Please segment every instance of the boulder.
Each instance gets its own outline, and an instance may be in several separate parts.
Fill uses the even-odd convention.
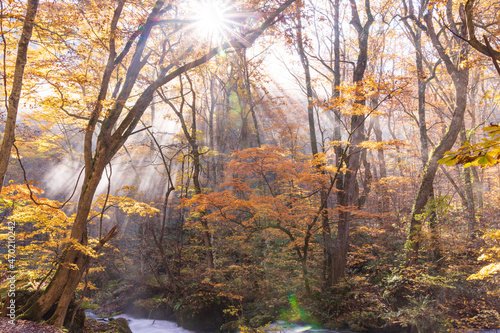
[[[207,304],[205,308],[196,310],[196,312],[189,308],[182,308],[175,311],[176,321],[178,325],[188,330],[200,332],[216,332],[221,326],[224,322],[223,313],[223,309],[216,304]]]
[[[238,330],[240,325],[240,321],[238,320],[234,320],[236,321],[231,321],[224,324],[220,327],[220,332],[223,333],[234,333]]]
[[[122,318],[117,318],[115,319],[111,319],[109,323],[117,329],[115,330],[119,333],[132,333],[131,329],[130,328],[126,319]]]

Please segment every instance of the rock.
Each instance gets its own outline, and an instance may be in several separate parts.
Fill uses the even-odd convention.
[[[175,312],[176,317],[176,321],[178,325],[188,330],[200,332],[200,331],[207,332],[216,332],[221,326],[224,322],[222,309],[215,304],[210,304],[198,312],[194,312],[192,309],[186,308],[180,309]]]
[[[234,321],[231,321],[224,324],[220,327],[220,332],[223,333],[232,333],[236,332],[239,329],[240,323],[239,319]]]
[[[267,315],[258,315],[250,319],[249,324],[250,327],[255,328],[267,325],[269,323],[274,321],[275,319],[274,317]]]
[[[112,319],[110,320],[110,324],[114,326],[117,330],[117,332],[122,333],[132,333],[127,321],[125,318],[115,318],[117,319]]]

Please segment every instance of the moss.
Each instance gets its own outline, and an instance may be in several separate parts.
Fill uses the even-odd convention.
[[[114,319],[110,320],[110,324],[116,328],[116,332],[121,333],[132,333],[131,329],[130,328],[126,319],[122,318],[116,318],[118,319]]]
[[[223,333],[231,333],[235,332],[239,329],[240,323],[240,321],[239,320],[235,320],[224,324],[220,327],[220,332]]]
[[[250,319],[249,324],[250,327],[255,328],[259,327],[264,326],[275,320],[275,318],[271,316],[267,315],[257,315]]]

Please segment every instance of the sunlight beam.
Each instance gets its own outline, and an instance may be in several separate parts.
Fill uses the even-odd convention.
[[[207,37],[211,41],[219,43],[226,37],[225,31],[229,30],[231,22],[227,19],[227,12],[229,8],[219,1],[205,1],[200,3],[199,10],[197,14],[197,28],[201,36]]]

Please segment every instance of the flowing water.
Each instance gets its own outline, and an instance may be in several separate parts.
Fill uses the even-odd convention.
[[[127,320],[130,328],[133,333],[195,333],[180,327],[174,322],[162,320],[143,319],[139,319],[126,315],[119,315],[115,318],[123,318]],[[283,333],[314,332],[319,333],[350,333],[350,331],[337,331],[321,329],[315,329],[310,326],[304,325],[292,325],[282,321],[278,321],[277,323],[270,325],[270,332]],[[94,319],[104,322],[108,322],[108,318],[102,318],[89,311],[86,311],[87,318]]]
[[[142,319],[137,319],[127,315],[119,315],[115,318],[123,318],[127,320],[130,328],[133,333],[194,333],[194,332],[181,328],[174,322],[162,320]],[[279,321],[271,326],[273,329],[269,332],[290,333],[306,332],[311,333],[313,332],[318,333],[354,333],[346,330],[336,330],[316,329],[306,325],[292,325],[281,321]],[[87,318],[95,319],[107,322],[108,320],[97,316],[91,312],[86,312]],[[500,330],[484,330],[479,333],[500,333]],[[467,332],[470,333],[477,333],[475,332]]]
[[[138,319],[125,315],[120,315],[116,318],[126,318],[133,333],[193,333],[180,327],[174,322],[162,320]],[[336,331],[321,329],[313,329],[312,327],[305,325],[290,325],[280,321],[275,324],[271,325],[269,332],[280,333],[286,333],[313,332],[320,333],[318,332],[327,333],[350,333],[350,331]]]
[[[188,333],[192,332],[180,327],[174,322],[167,321],[163,320],[139,319],[134,318],[126,315],[120,315],[116,318],[122,318],[127,319],[130,328],[133,333]]]

